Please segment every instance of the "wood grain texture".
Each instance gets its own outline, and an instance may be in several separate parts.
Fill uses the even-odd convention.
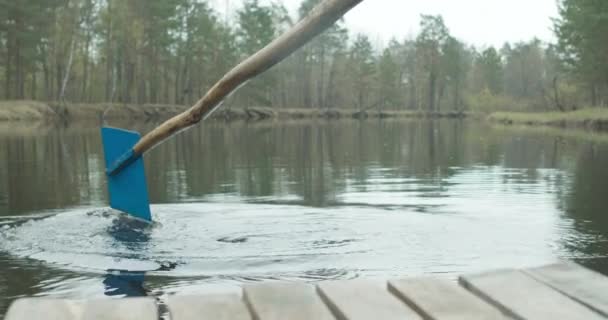
[[[83,305],[80,303],[75,301],[38,298],[24,298],[13,302],[5,317],[5,320],[76,320],[80,319],[83,312]]]
[[[356,280],[350,281],[333,281],[323,282],[318,285],[317,289],[323,299],[330,308],[338,320],[357,320],[380,319],[386,320],[401,319],[422,319],[419,315],[403,302],[389,292],[386,281]]]
[[[84,304],[84,308],[81,320],[158,320],[158,310],[154,298],[129,298],[127,299],[115,299],[93,300],[88,301]]]
[[[167,305],[172,320],[212,319],[219,320],[313,320],[421,319],[444,320],[519,319],[535,320],[608,319],[606,313],[608,302],[608,279],[600,274],[571,263],[562,263],[543,267],[520,270],[504,270],[460,277],[461,287],[447,280],[425,278],[384,281],[358,280],[322,282],[315,286],[302,283],[273,282],[245,286],[242,298],[240,293],[231,294],[169,297]],[[24,298],[16,301],[9,307],[5,320],[158,320],[158,311],[154,298],[133,298],[78,301],[41,298]]]
[[[390,291],[428,319],[437,320],[468,320],[511,319],[496,308],[455,283],[446,279],[424,278],[417,279],[411,279],[393,280],[389,281],[389,289]]]
[[[582,267],[574,263],[565,262],[542,267],[523,270],[528,274],[534,278],[550,286],[577,301],[586,305],[602,315],[608,317],[608,278],[599,273]]]
[[[466,288],[498,307],[516,319],[526,319],[530,320],[541,319],[578,320],[582,319],[591,320],[605,319],[604,317],[552,288],[517,270],[505,270],[461,277],[460,281]]]
[[[244,298],[252,313],[254,319],[259,320],[333,320],[335,319],[327,307],[316,293],[315,288],[311,285],[300,283],[278,283],[271,283],[252,285],[248,285],[244,287]]]
[[[186,296],[173,296],[168,299],[168,307],[172,320],[252,320],[250,313],[244,302],[240,296],[236,294],[228,295],[208,295]]]

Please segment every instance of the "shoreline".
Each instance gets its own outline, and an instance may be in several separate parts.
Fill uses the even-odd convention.
[[[42,122],[62,120],[66,121],[117,120],[160,121],[171,117],[188,109],[190,107],[173,105],[139,105],[102,103],[98,104],[88,104],[70,103],[62,105],[58,103],[49,103],[34,101],[0,101],[0,122]],[[334,108],[330,109],[254,107],[243,108],[237,107],[225,107],[213,112],[211,118],[229,121],[234,120],[241,120],[256,121],[272,119],[332,119],[349,118],[356,119],[379,118],[452,118],[461,119],[471,117],[473,113],[452,111],[430,113],[426,112],[409,110],[372,110],[362,111],[355,109]]]
[[[573,129],[600,132],[608,132],[608,108],[588,108],[575,111],[563,112],[537,112],[533,113],[519,112],[497,112],[489,114],[486,118],[487,122],[508,126],[548,127],[562,129]]]
[[[296,121],[308,119],[323,119],[327,120],[348,119],[362,120],[367,119],[475,119],[505,126],[546,127],[560,129],[572,129],[596,132],[608,132],[608,108],[589,108],[566,112],[495,112],[484,115],[479,113],[450,111],[433,113],[411,110],[374,110],[360,111],[356,109],[334,108],[330,109],[251,107],[247,108],[233,107],[224,107],[214,112],[210,118],[222,121],[246,121],[291,120]],[[101,103],[97,104],[88,104],[70,103],[62,105],[58,103],[49,103],[34,101],[0,101],[0,123],[51,123],[56,122],[71,123],[85,123],[111,121],[150,122],[157,123],[165,120],[188,109],[190,107],[174,105],[133,105]]]

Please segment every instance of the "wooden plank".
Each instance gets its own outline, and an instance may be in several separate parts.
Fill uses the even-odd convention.
[[[328,308],[323,303],[312,285],[297,283],[275,282],[277,283],[271,283],[252,285],[248,285],[244,287],[244,298],[249,307],[252,312],[253,318],[257,320],[309,320],[313,319],[318,320],[335,320]]]
[[[81,318],[82,311],[82,304],[74,301],[39,298],[24,298],[16,301],[11,305],[6,315],[5,320],[75,320]]]
[[[227,294],[223,295],[211,295],[189,296],[173,296],[168,299],[168,307],[172,320],[251,320],[252,318],[244,302],[240,296],[236,294]]]
[[[608,278],[599,273],[592,271],[574,263],[565,262],[542,267],[523,270],[528,274],[534,278],[550,286],[575,300],[608,317]]]
[[[350,281],[332,281],[320,283],[317,288],[322,298],[327,304],[339,320],[357,320],[380,319],[386,320],[399,319],[422,319],[419,315],[403,302],[389,292],[385,281],[354,280]]]
[[[517,319],[526,319],[530,320],[541,319],[580,320],[580,319],[593,320],[605,319],[604,317],[581,304],[571,299],[550,287],[517,270],[505,270],[476,275],[460,277],[460,281],[465,287]]]
[[[499,319],[509,319],[509,317],[503,314],[500,310],[481,299],[455,283],[445,279],[423,278],[413,279],[393,280],[389,281],[389,290],[398,297],[404,301],[427,319],[436,320],[464,320]]]
[[[154,298],[146,298],[108,299],[87,301],[84,306],[84,310],[82,316],[82,320],[159,320],[158,311]]]

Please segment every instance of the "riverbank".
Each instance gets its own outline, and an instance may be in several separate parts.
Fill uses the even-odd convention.
[[[490,122],[506,125],[544,126],[571,129],[582,129],[596,131],[608,131],[608,108],[590,108],[567,112],[548,112],[536,113],[514,112],[497,112],[489,115],[487,118]]]
[[[186,110],[186,107],[169,105],[147,105],[141,106],[133,105],[111,104],[70,104],[48,103],[33,101],[0,101],[0,121],[46,121],[65,120],[70,121],[112,119],[145,120],[149,120],[166,118]]]
[[[496,112],[484,117],[479,114],[464,112],[441,112],[431,113],[419,111],[403,110],[372,110],[362,111],[342,108],[332,109],[255,107],[246,108],[223,107],[213,113],[212,118],[228,121],[236,120],[255,121],[274,119],[290,119],[294,120],[309,119],[329,119],[404,118],[416,119],[421,118],[473,118],[485,120],[491,123],[510,126],[540,126],[570,129],[579,129],[608,132],[608,108],[591,108],[568,112],[539,112],[535,113],[517,112]],[[79,122],[106,121],[159,122],[187,110],[187,106],[169,105],[138,105],[102,103],[96,104],[71,104],[48,103],[33,101],[0,101],[0,122],[53,122],[59,120],[71,123]]]
[[[187,106],[167,105],[139,105],[117,104],[70,104],[48,103],[33,101],[1,101],[0,106],[0,121],[50,121],[60,119],[71,121],[112,119],[154,121],[162,120],[187,110]],[[362,111],[355,109],[272,108],[266,107],[252,107],[246,108],[224,107],[213,113],[212,117],[225,120],[250,120],[323,118],[327,119],[350,118],[362,119],[369,118],[465,118],[472,115],[464,112],[442,112],[432,113],[416,111],[396,110],[372,110]]]

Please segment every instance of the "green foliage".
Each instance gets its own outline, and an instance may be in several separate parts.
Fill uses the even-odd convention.
[[[480,53],[476,58],[476,64],[478,75],[476,86],[479,89],[488,89],[493,95],[501,94],[504,89],[504,70],[500,55],[495,48],[491,47]]]
[[[487,113],[492,112],[498,110],[509,110],[520,103],[514,99],[506,96],[502,94],[495,94],[487,87],[476,93],[468,95],[466,99],[471,111],[478,112]]]
[[[240,51],[243,58],[256,52],[272,41],[277,34],[277,29],[276,18],[283,10],[277,10],[277,6],[261,6],[258,0],[245,0],[242,10],[237,11],[239,27],[237,30],[237,39]],[[276,77],[274,73],[270,72],[263,75],[254,80],[245,88],[241,91],[241,96],[245,96],[244,103],[246,106],[257,105],[272,105],[270,94],[271,88],[276,84]]]
[[[251,81],[227,101],[228,105],[244,107],[255,106],[311,108],[406,109],[416,112],[519,110],[525,111],[571,110],[586,105],[608,104],[608,46],[604,40],[608,30],[608,2],[593,0],[560,0],[560,18],[555,21],[558,44],[546,44],[536,40],[504,45],[500,50],[492,47],[479,49],[470,46],[453,37],[441,16],[422,15],[419,34],[402,41],[393,40],[384,47],[379,47],[364,35],[351,36],[341,20],[285,61]],[[256,0],[245,0],[238,10],[220,18],[210,2],[198,0],[32,0],[14,1],[0,0],[0,93],[3,98],[58,100],[65,84],[65,97],[71,102],[118,102],[127,104],[193,104],[226,72],[238,62],[263,47],[318,5],[321,0],[302,0],[296,17],[291,18],[283,5]]]
[[[544,77],[543,58],[544,53],[540,41],[535,39],[529,42],[523,42],[517,43],[513,46],[505,46],[502,51],[505,58],[505,92],[509,95],[523,99],[528,98],[532,98],[540,94],[543,88]]]
[[[8,99],[13,98],[22,99],[26,97],[26,86],[27,74],[38,71],[38,63],[45,57],[42,47],[50,41],[50,35],[49,30],[53,29],[54,12],[57,7],[69,4],[64,0],[32,0],[28,1],[0,1],[0,41],[4,48],[2,60],[4,64],[5,73],[4,82],[4,96]]]
[[[602,108],[585,108],[580,110],[567,112],[538,112],[534,113],[526,112],[498,112],[494,113],[489,116],[489,120],[496,122],[520,124],[556,124],[563,123],[582,124],[596,122],[603,122],[608,121],[608,109]]]
[[[384,107],[395,108],[401,104],[400,89],[401,84],[400,81],[399,66],[396,60],[395,54],[388,48],[383,52],[378,61],[376,74],[379,99],[381,100]]]
[[[555,20],[555,28],[558,39],[558,50],[565,65],[570,72],[587,83],[591,89],[591,101],[593,105],[598,105],[603,100],[608,100],[608,43],[605,38],[608,33],[608,2],[595,0],[561,0],[559,8],[560,18]]]
[[[260,5],[258,0],[248,0],[244,2],[243,7],[238,13],[238,20],[239,26],[237,34],[241,52],[246,55],[251,54],[257,51],[274,39],[276,34],[272,7]]]
[[[353,92],[355,92],[353,102],[356,107],[360,109],[368,107],[371,102],[369,94],[371,86],[374,81],[374,65],[375,61],[373,49],[368,37],[359,33],[356,38],[349,52],[349,65],[353,72]]]

